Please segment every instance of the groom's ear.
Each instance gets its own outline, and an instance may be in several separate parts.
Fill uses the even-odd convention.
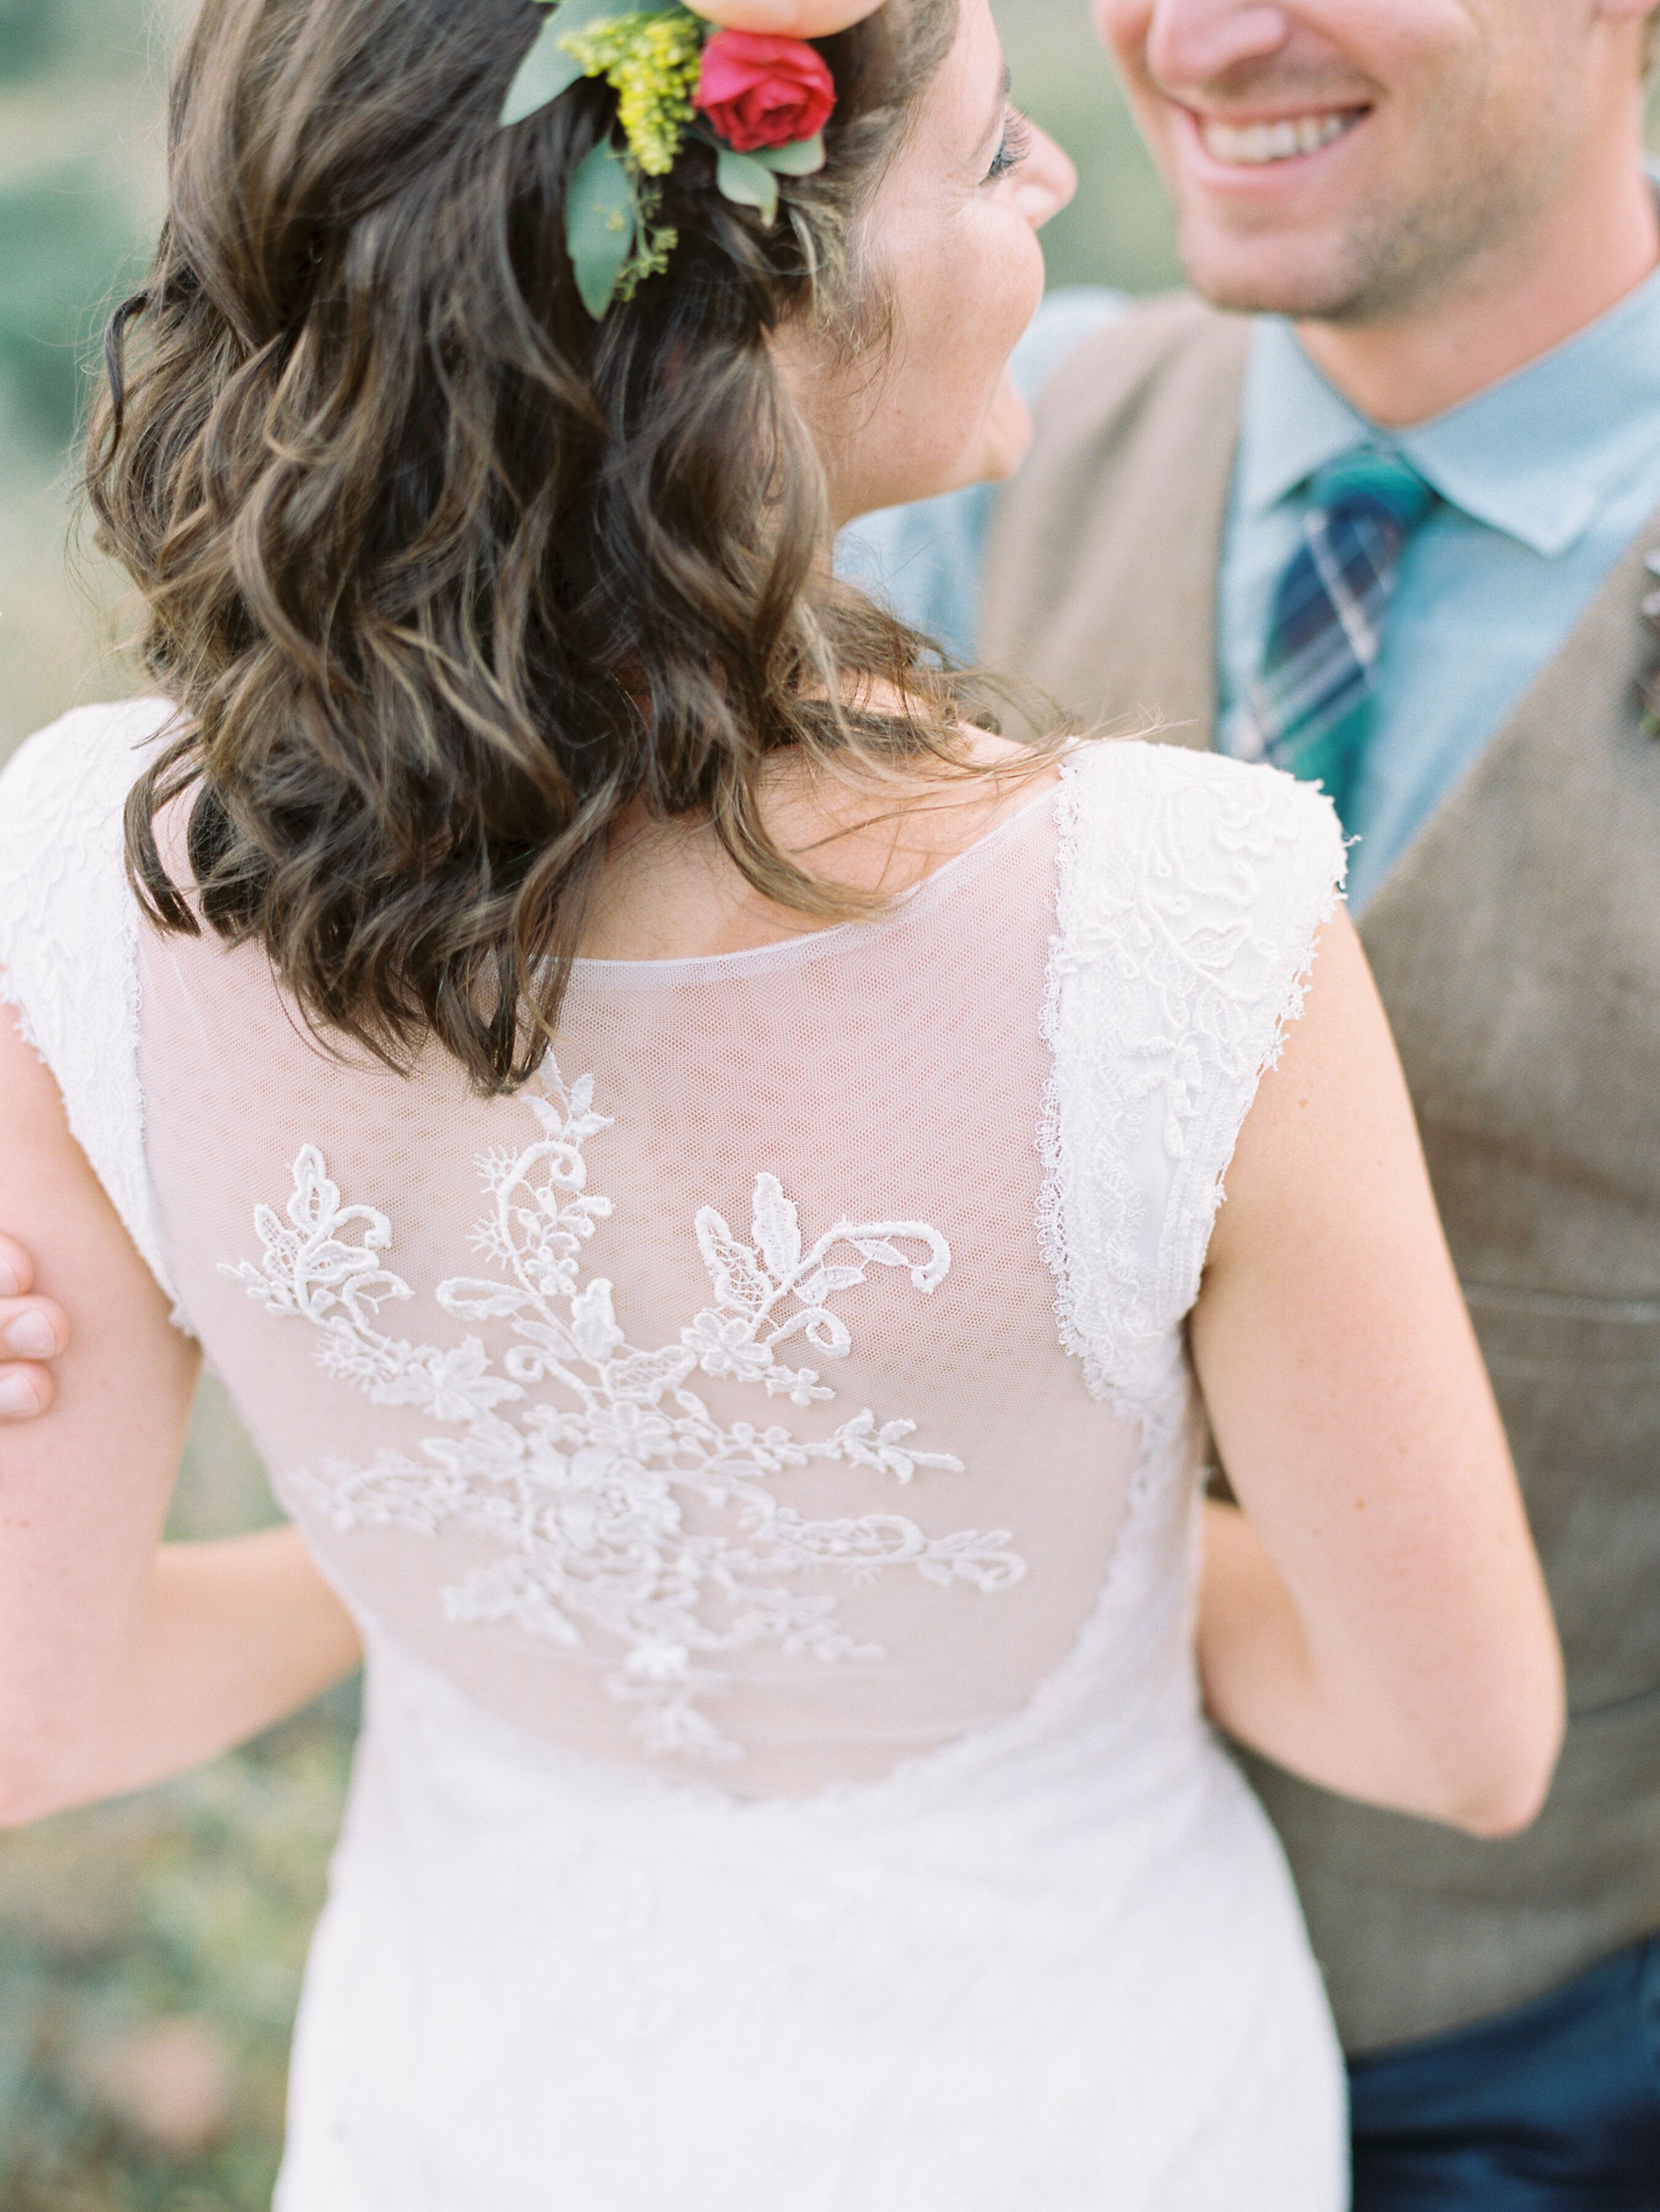
[[[46,1412],[52,1401],[53,1383],[47,1363],[67,1347],[70,1334],[68,1317],[53,1300],[34,1293],[35,1270],[32,1255],[15,1240],[0,1232],[0,1420],[15,1422],[34,1418]]]

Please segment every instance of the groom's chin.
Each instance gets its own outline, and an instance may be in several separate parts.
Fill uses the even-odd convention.
[[[1217,307],[1237,313],[1280,315],[1293,320],[1349,321],[1364,316],[1368,286],[1349,257],[1327,241],[1304,239],[1294,235],[1243,239],[1196,223],[1183,224],[1179,243],[1184,273],[1192,289]]]

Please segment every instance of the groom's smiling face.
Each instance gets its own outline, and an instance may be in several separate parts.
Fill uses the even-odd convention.
[[[1467,282],[1473,263],[1519,244],[1610,128],[1611,103],[1635,97],[1644,0],[1093,0],[1095,17],[1177,200],[1183,258],[1195,285],[1224,305],[1351,322],[1386,320],[1432,304],[1438,291]]]

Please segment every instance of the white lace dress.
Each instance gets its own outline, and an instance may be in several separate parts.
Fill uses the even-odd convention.
[[[720,959],[581,965],[543,1078],[516,1098],[480,1102],[435,1054],[403,1079],[308,1040],[258,955],[143,927],[122,875],[120,804],[160,708],[82,711],[31,741],[0,781],[0,983],[61,1082],[75,1133],[260,1444],[280,1492],[365,1632],[368,1715],[298,2033],[281,2212],[1330,2212],[1345,2202],[1341,2071],[1276,1841],[1199,1711],[1190,1632],[1201,1426],[1183,1340],[1228,1158],[1341,877],[1341,839],[1323,799],[1269,770],[1138,743],[1101,746],[884,919]]]

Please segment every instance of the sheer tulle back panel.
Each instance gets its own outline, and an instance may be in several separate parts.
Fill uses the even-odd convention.
[[[497,1712],[567,1747],[771,1794],[878,1775],[1020,1707],[1073,1643],[1103,1584],[1140,1447],[1062,1352],[1036,1229],[1046,1051],[1040,1031],[1056,865],[1053,799],[1035,799],[883,921],[714,961],[581,965],[544,1080],[513,1099],[480,1102],[436,1053],[406,1079],[319,1050],[252,951],[147,934],[142,957],[148,1146],[164,1233],[185,1305],[325,1568],[364,1615]]]

